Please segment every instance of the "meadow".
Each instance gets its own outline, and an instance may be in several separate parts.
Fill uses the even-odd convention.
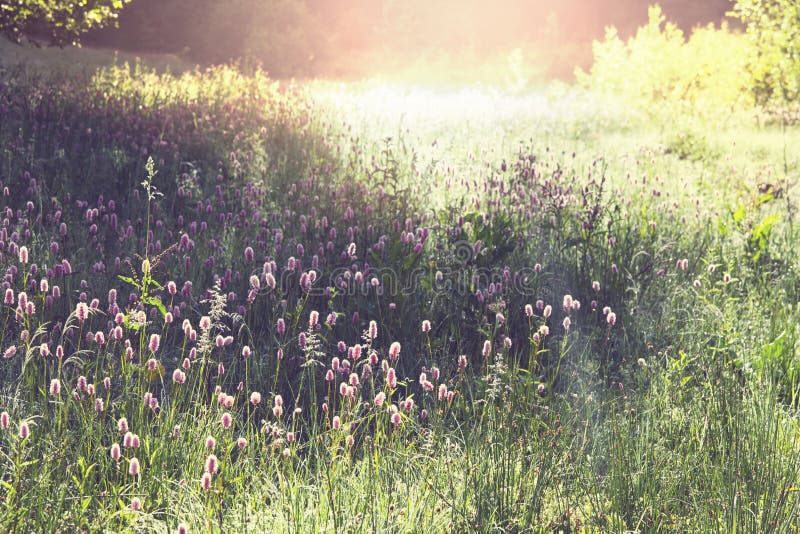
[[[599,82],[532,86],[511,68],[506,84],[435,88],[389,80],[278,82],[260,70],[234,66],[172,69],[91,52],[104,64],[55,69],[46,51],[0,67],[0,264],[3,274],[0,341],[0,528],[4,531],[227,532],[797,532],[800,524],[800,272],[797,215],[800,134],[794,124],[774,122],[751,105],[718,108],[740,98],[719,93],[715,84],[676,89],[682,96],[632,105],[632,96]]]

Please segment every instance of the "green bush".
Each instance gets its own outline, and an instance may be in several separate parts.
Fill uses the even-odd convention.
[[[735,111],[752,109],[753,100],[749,92],[751,81],[746,59],[753,53],[754,43],[742,35],[731,32],[724,23],[719,29],[712,25],[696,29],[688,39],[675,24],[667,21],[660,7],[654,6],[649,9],[649,22],[627,41],[622,41],[614,27],[608,27],[604,41],[593,42],[594,62],[588,73],[578,68],[576,75],[578,82],[585,87],[615,95],[637,107],[652,113],[672,116],[677,111],[708,118]]]
[[[800,4],[794,0],[737,0],[732,13],[746,24],[748,37],[753,48],[748,59],[748,70],[752,78],[752,92],[756,102],[771,111],[790,111],[793,106],[796,114],[800,97]]]

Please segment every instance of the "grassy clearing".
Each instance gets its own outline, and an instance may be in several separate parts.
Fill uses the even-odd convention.
[[[532,531],[794,531],[798,522],[798,261],[795,217],[798,132],[751,126],[740,117],[724,126],[683,117],[663,123],[617,102],[569,87],[512,95],[486,88],[450,92],[379,84],[289,86],[229,68],[172,75],[114,66],[85,74],[43,76],[28,70],[6,70],[0,91],[3,271],[0,449],[3,494],[1,522],[5,530],[369,532]]]

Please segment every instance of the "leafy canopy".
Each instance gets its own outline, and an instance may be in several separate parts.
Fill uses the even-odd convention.
[[[51,45],[62,46],[69,44],[77,44],[80,35],[91,29],[102,27],[115,20],[119,11],[132,0],[0,0],[0,32],[15,43],[26,39],[38,45],[45,42]]]
[[[746,24],[747,34],[756,46],[756,55],[751,59],[750,69],[754,78],[754,95],[758,103],[765,106],[787,104],[800,100],[800,2],[796,0],[736,0],[732,15],[737,17]]]

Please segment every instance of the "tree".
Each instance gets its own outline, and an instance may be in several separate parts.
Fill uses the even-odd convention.
[[[91,29],[102,27],[115,20],[119,11],[132,0],[0,0],[0,32],[9,39],[18,43],[26,39],[38,45],[44,42],[56,46],[78,43],[80,35]]]
[[[800,2],[796,0],[735,0],[735,6],[731,14],[746,23],[747,34],[755,43],[756,55],[751,59],[750,67],[754,80],[753,90],[757,103],[766,107],[784,108],[788,105],[800,102]]]

